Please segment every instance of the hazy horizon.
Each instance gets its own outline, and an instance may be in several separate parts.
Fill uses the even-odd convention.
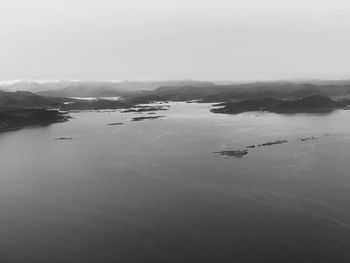
[[[253,81],[303,79],[327,79],[350,78],[350,56],[348,49],[350,38],[347,33],[350,26],[350,18],[347,13],[350,3],[344,0],[336,1],[296,0],[258,0],[215,0],[156,0],[152,1],[140,0],[94,0],[90,1],[76,0],[29,1],[19,0],[4,0],[1,5],[0,14],[0,34],[2,40],[0,44],[0,80],[23,79],[34,80],[38,79],[115,80],[161,80],[186,79],[224,81]]]
[[[298,78],[290,79],[284,78],[286,79],[253,79],[231,80],[226,80],[204,79],[193,79],[189,78],[185,79],[128,79],[14,79],[0,80],[0,85],[12,85],[18,83],[35,83],[42,84],[46,83],[75,82],[108,82],[113,83],[136,82],[144,83],[151,82],[180,82],[184,81],[193,82],[203,82],[224,83],[236,84],[243,83],[274,82],[292,82],[290,83],[297,82],[295,83],[302,82],[325,81],[350,81],[350,77],[344,77],[342,78]]]

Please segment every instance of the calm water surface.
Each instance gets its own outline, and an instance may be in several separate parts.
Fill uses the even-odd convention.
[[[155,116],[146,114],[123,113],[119,111],[73,112],[71,121],[44,127],[34,127],[0,134],[0,262],[73,262],[288,262],[350,262],[350,111],[338,111],[324,115],[283,115],[264,113],[247,113],[236,115],[211,114],[209,104],[183,103],[170,103],[170,111],[159,111],[155,115],[165,115],[161,119],[132,122],[131,118],[137,116]],[[212,153],[226,149],[241,149],[248,145],[261,143],[284,138],[289,143],[251,149],[245,158],[228,158]],[[318,138],[303,142],[296,138],[315,136]],[[112,122],[125,122],[124,126],[107,126]],[[53,140],[57,137],[73,137],[73,140]]]

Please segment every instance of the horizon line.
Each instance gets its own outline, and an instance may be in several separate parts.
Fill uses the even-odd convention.
[[[9,86],[14,85],[18,83],[35,83],[42,84],[49,83],[72,82],[107,82],[114,83],[137,82],[180,82],[182,81],[203,82],[224,83],[230,84],[266,82],[297,82],[320,81],[350,81],[350,77],[339,77],[335,78],[292,78],[270,79],[258,79],[226,80],[220,80],[198,79],[185,79],[187,78],[181,79],[155,79],[151,78],[147,79],[64,79],[66,78],[60,79],[14,79],[0,80],[0,86]]]

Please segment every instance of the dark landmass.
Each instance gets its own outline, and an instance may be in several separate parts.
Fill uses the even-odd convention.
[[[216,84],[212,82],[194,81],[166,81],[144,82],[127,82],[85,81],[71,82],[63,82],[40,84],[34,85],[34,83],[16,83],[13,88],[19,88],[37,90],[39,86],[47,85],[47,91],[41,91],[37,94],[43,96],[52,103],[56,103],[71,102],[63,107],[67,110],[85,110],[130,108],[139,104],[147,104],[153,102],[176,101],[221,102],[233,103],[236,102],[244,103],[238,107],[232,107],[232,113],[237,113],[247,111],[253,111],[268,108],[272,112],[284,113],[293,112],[327,111],[340,104],[330,105],[332,101],[318,100],[323,105],[310,105],[316,101],[298,101],[299,105],[293,105],[293,101],[303,98],[321,97],[344,98],[350,97],[350,81],[319,81],[291,82],[286,81],[264,82],[223,84]],[[61,97],[110,97],[118,96],[123,99],[120,101],[113,101],[102,99],[95,101],[78,101],[70,98],[65,100]],[[297,110],[293,108],[300,108]]]
[[[143,103],[147,103],[147,101],[195,101],[212,103],[215,102],[226,102],[248,100],[254,100],[267,98],[272,98],[281,100],[292,99],[297,99],[303,97],[315,96],[317,95],[329,97],[350,97],[350,81],[312,81],[298,82],[277,81],[273,82],[240,83],[221,85],[184,85],[183,86],[175,85],[163,86],[150,91],[146,91],[142,94],[134,94],[125,97],[131,99],[138,100]]]
[[[330,97],[350,97],[350,80],[315,80],[293,81],[273,81],[242,83],[227,83],[225,84],[206,81],[180,80],[176,81],[124,81],[120,82],[100,81],[66,81],[39,83],[37,82],[19,82],[11,85],[3,86],[2,89],[13,90],[23,90],[35,92],[39,95],[47,97],[120,97],[128,100],[132,99],[136,103],[147,103],[151,101],[193,101],[195,100],[203,102],[229,102],[235,100],[252,100],[266,98],[266,97],[278,99],[297,99],[301,97],[305,97],[319,95]]]
[[[62,107],[64,104],[58,101],[37,95],[33,93],[25,91],[10,92],[4,91],[0,91],[0,130],[14,129],[26,126],[37,125],[51,124],[53,123],[66,121],[70,118],[64,113],[57,110]]]
[[[53,140],[73,140],[73,137],[58,137]]]
[[[150,117],[136,117],[132,118],[132,121],[141,121],[150,119],[151,120],[158,119],[162,117],[165,117],[163,116],[152,116]]]
[[[0,129],[9,129],[32,125],[47,124],[68,120],[68,116],[63,113],[73,110],[96,110],[119,109],[128,109],[132,108],[129,112],[141,112],[167,110],[165,107],[157,107],[141,106],[130,100],[108,100],[104,99],[90,100],[84,100],[56,97],[45,97],[26,91],[9,92],[7,91],[0,91]],[[146,119],[155,119],[163,116],[155,116],[153,117],[145,117],[135,118],[136,121]]]
[[[326,112],[331,111],[335,109],[343,108],[344,106],[343,102],[338,102],[334,101],[329,98],[324,96],[317,95],[315,96],[306,97],[291,101],[286,101],[273,106],[267,109],[269,111],[279,113],[299,113],[316,112],[314,113],[321,112]]]
[[[56,110],[44,109],[34,109],[20,108],[18,109],[10,109],[0,110],[0,131],[3,130],[19,128],[26,126],[39,125],[43,125],[66,121],[70,118],[66,114],[62,114],[62,113]]]
[[[224,156],[232,157],[237,158],[241,158],[246,155],[248,154],[248,150],[225,150],[223,151],[215,152],[213,153],[218,154]]]
[[[111,126],[122,125],[125,123],[119,122],[115,123],[111,123],[107,125]]]
[[[94,110],[123,109],[127,112],[142,112],[166,110],[164,107],[140,106],[140,104],[148,104],[153,102],[182,101],[221,102],[212,112],[234,114],[250,111],[265,111],[279,113],[309,113],[329,112],[335,109],[345,109],[350,102],[344,99],[350,95],[350,82],[345,81],[339,82],[315,82],[310,83],[290,82],[262,82],[219,85],[211,82],[189,81],[128,82],[106,82],[102,81],[88,82],[66,82],[41,83],[25,82],[17,83],[6,88],[21,88],[31,90],[38,90],[37,94],[27,91],[10,92],[6,91],[0,91],[0,110],[23,109],[54,109],[67,111],[76,110]],[[120,100],[99,99],[91,101],[75,99],[68,97],[100,97],[102,96],[121,96]],[[142,87],[148,87],[144,90],[138,89]],[[140,117],[135,120],[141,120],[145,117]],[[43,91],[47,87],[48,91]],[[326,96],[332,96],[332,99]],[[126,87],[130,88],[129,92]]]
[[[218,104],[213,106],[222,107],[210,110],[215,113],[220,113],[235,114],[252,111],[264,111],[278,113],[315,113],[328,112],[332,111],[336,109],[341,109],[345,107],[350,102],[345,100],[339,101],[335,101],[329,98],[324,96],[317,95],[315,96],[305,97],[300,99],[292,100],[280,100],[272,98],[267,98],[252,100],[247,100],[236,102],[230,102]]]
[[[0,91],[0,108],[54,108],[61,107],[63,104],[59,101],[37,95],[31,92],[24,91],[10,92],[4,91]]]

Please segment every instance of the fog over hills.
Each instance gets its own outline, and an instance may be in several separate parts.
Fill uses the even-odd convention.
[[[181,101],[190,100],[201,100],[204,102],[220,102],[233,100],[250,99],[268,97],[284,99],[318,95],[334,97],[341,96],[350,96],[350,80],[307,80],[285,81],[270,81],[256,82],[234,83],[223,83],[211,81],[181,80],[147,81],[123,81],[119,82],[107,81],[61,81],[19,81],[5,85],[0,83],[0,89],[4,90],[13,91],[23,90],[37,93],[39,95],[50,97],[109,97],[144,98],[148,97],[151,100],[177,100]]]
[[[199,100],[203,102],[221,102],[235,100],[256,99],[270,97],[270,98],[285,99],[294,99],[309,96],[321,95],[335,98],[350,97],[350,85],[343,81],[339,82],[319,83],[317,84],[313,82],[295,82],[279,81],[277,82],[261,82],[232,84],[209,86],[202,86],[196,87],[188,85],[186,86],[164,86],[143,94],[144,97],[148,96],[150,100],[160,101],[163,100],[184,101],[189,100]]]
[[[196,87],[211,87],[215,86],[215,82],[204,81],[182,80],[145,81],[79,81],[64,80],[60,81],[17,81],[0,83],[0,89],[4,90],[13,91],[21,90],[35,92],[43,96],[66,97],[111,97],[118,96],[132,92],[147,91],[156,89],[162,86],[184,86],[188,85]]]

